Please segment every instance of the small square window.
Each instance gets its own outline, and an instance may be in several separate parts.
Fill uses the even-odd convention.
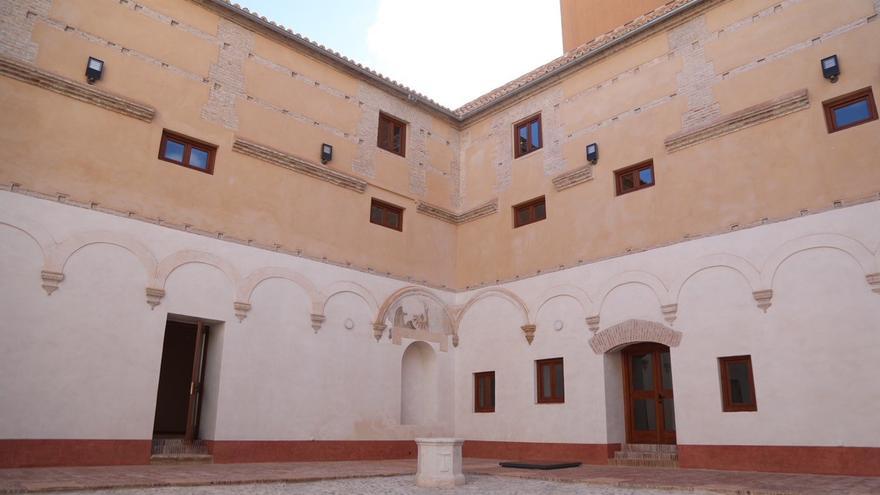
[[[653,186],[655,183],[655,178],[653,164],[653,160],[647,160],[636,165],[615,171],[616,193],[620,195]]]
[[[371,203],[370,218],[371,223],[390,228],[395,230],[402,231],[403,208],[373,198]]]
[[[216,151],[216,146],[165,130],[163,130],[158,159],[211,174],[213,173],[214,160]]]
[[[835,132],[869,122],[878,119],[878,114],[871,87],[867,87],[860,90],[823,102],[827,128],[829,133]]]
[[[484,372],[474,373],[474,394],[475,392],[474,409],[475,412],[495,412],[495,371]]]
[[[750,355],[719,358],[719,363],[723,404],[723,411],[727,412],[746,411],[756,411],[757,409],[753,376]]]
[[[542,220],[546,219],[546,206],[545,197],[543,196],[514,206],[514,228],[515,228]]]
[[[537,383],[537,403],[564,403],[564,379],[563,358],[554,358],[536,361]]]
[[[542,147],[541,115],[539,114],[519,122],[514,125],[514,154],[516,158],[525,155]]]
[[[380,112],[379,119],[377,146],[381,148],[401,156],[405,156],[406,138],[406,123]]]

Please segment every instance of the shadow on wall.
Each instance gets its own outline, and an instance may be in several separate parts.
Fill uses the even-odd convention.
[[[435,423],[438,418],[438,388],[439,384],[435,351],[430,345],[424,342],[417,341],[409,345],[403,354],[401,370],[401,425],[427,425]]]

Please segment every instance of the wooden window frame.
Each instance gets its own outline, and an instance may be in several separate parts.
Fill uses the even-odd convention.
[[[213,175],[217,146],[203,141],[199,140],[165,129],[163,129],[158,155],[158,159],[164,161],[197,171]],[[184,144],[183,161],[176,161],[165,157],[166,145],[169,140]],[[192,147],[208,153],[207,169],[203,169],[189,164],[189,158]]]
[[[375,198],[371,198],[370,213],[370,223],[388,228],[394,230],[402,232],[403,228],[404,208],[392,204]],[[386,221],[386,215],[389,211],[397,213],[399,217],[399,221],[397,227],[388,224],[391,222]],[[380,222],[374,222],[372,216],[372,211],[374,207],[378,207],[383,210],[382,221]]]
[[[829,134],[864,124],[878,119],[878,113],[876,104],[873,95],[872,87],[869,86],[858,90],[823,102],[823,106],[827,129]],[[868,119],[842,126],[837,126],[834,111],[838,109],[860,101],[861,100],[867,100],[870,115]]]
[[[722,408],[724,412],[732,412],[757,411],[757,405],[756,392],[750,355],[742,355],[738,356],[731,356],[718,358],[720,373],[722,396]],[[735,363],[743,363],[747,365],[752,402],[744,404],[733,403],[731,395],[728,369],[728,365]]]
[[[563,380],[563,386],[561,395],[555,395],[554,392],[556,388],[556,377],[555,368],[557,365],[561,367],[564,375],[564,366],[563,357],[554,358],[539,360],[535,361],[536,369],[537,387],[537,403],[542,404],[557,404],[565,402],[564,379]],[[550,397],[544,397],[543,378],[543,369],[546,364],[551,364],[550,387]]]
[[[539,113],[516,122],[513,126],[513,136],[514,158],[518,158],[529,154],[543,148],[543,135],[541,114]],[[527,127],[527,142],[528,150],[524,152],[520,151],[518,143],[519,130],[524,127]],[[532,138],[530,128],[532,123],[538,122],[538,141],[539,143],[537,147],[532,147]]]
[[[619,196],[626,194],[653,187],[657,182],[656,172],[654,166],[653,159],[649,159],[628,167],[614,171],[615,177],[615,181],[616,195]],[[635,187],[631,189],[624,191],[622,185],[623,177],[634,172],[637,178],[639,172],[646,169],[651,169],[653,182],[647,185],[640,185],[638,180],[634,181]]]
[[[407,127],[407,123],[383,112],[380,112],[379,117],[379,122],[377,134],[377,145],[379,148],[398,155],[405,158],[406,147]],[[393,130],[395,126],[399,126],[401,129],[401,145],[399,151],[391,149],[390,145],[393,135]],[[383,121],[388,125],[387,138],[388,147],[383,145]]]
[[[513,206],[513,224],[515,228],[545,220],[547,217],[547,209],[545,196],[541,196]],[[519,212],[525,210],[529,210],[529,218],[527,221],[520,223],[519,218]],[[537,218],[536,211],[536,206],[544,204],[544,216],[540,218]]]
[[[495,413],[495,371],[487,371],[485,372],[478,372],[474,373],[474,413]],[[491,405],[487,405],[481,408],[480,406],[479,387],[480,380],[488,380],[491,384]],[[489,401],[484,401],[485,403]]]

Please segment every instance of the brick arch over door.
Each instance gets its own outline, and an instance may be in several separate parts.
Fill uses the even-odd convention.
[[[635,319],[630,319],[610,327],[600,332],[590,339],[589,344],[596,354],[602,354],[616,349],[625,345],[640,342],[653,342],[662,344],[672,347],[677,347],[680,343],[683,334],[657,322]]]

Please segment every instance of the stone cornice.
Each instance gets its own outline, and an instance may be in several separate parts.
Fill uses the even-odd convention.
[[[95,87],[68,79],[41,69],[28,63],[0,56],[0,74],[7,77],[87,103],[146,122],[151,122],[155,116],[156,110],[149,106],[100,90]]]
[[[809,97],[806,89],[802,89],[772,100],[766,101],[739,111],[719,117],[713,121],[691,130],[681,131],[666,138],[665,145],[668,152],[673,152],[718,137],[738,131],[809,107]]]
[[[442,207],[423,202],[418,202],[417,209],[418,212],[452,224],[459,224],[464,223],[496,213],[498,210],[498,200],[495,198],[481,205],[460,213],[456,213]]]
[[[289,154],[237,137],[233,146],[234,151],[292,171],[304,174],[359,193],[363,193],[367,186],[367,182],[358,178],[336,171],[327,167],[309,162]]]
[[[589,164],[558,175],[551,180],[558,192],[568,188],[575,186],[593,179],[592,166],[593,165]]]

